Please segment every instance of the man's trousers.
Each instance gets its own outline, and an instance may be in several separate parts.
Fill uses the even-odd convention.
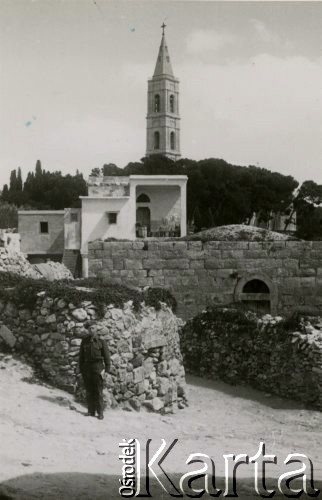
[[[83,378],[86,391],[87,405],[88,409],[88,413],[93,414],[98,413],[98,415],[103,415],[104,408],[103,397],[103,380],[100,373],[88,370],[83,373]]]

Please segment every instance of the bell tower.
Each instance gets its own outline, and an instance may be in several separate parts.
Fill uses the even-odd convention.
[[[162,37],[154,73],[152,78],[148,82],[147,122],[147,135],[146,156],[157,154],[162,154],[174,160],[180,159],[180,127],[179,104],[179,81],[174,77],[164,32],[166,26],[163,22],[162,29]]]

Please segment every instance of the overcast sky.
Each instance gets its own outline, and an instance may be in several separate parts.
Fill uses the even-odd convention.
[[[10,170],[21,166],[24,174],[33,168],[38,158],[45,169],[74,173],[77,168],[87,176],[92,168],[112,162],[123,168],[129,161],[136,161],[145,155],[146,100],[147,81],[153,73],[161,37],[160,24],[167,22],[166,36],[175,76],[180,80],[181,136],[182,156],[194,159],[216,157],[241,165],[253,164],[293,176],[299,180],[312,179],[322,184],[322,2],[260,2],[116,1],[98,0],[58,1],[0,0],[0,37],[1,63],[0,96],[1,113],[0,136],[0,184],[7,182]]]

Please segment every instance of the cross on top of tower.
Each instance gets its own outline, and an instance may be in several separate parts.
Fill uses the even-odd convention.
[[[162,26],[161,24],[162,31],[162,35],[164,35],[164,32],[165,28],[167,25],[163,22]]]

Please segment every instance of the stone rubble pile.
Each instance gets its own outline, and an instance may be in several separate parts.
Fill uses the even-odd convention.
[[[322,320],[318,317],[302,318],[300,326],[296,331],[290,331],[282,328],[282,318],[266,315],[247,330],[238,332],[242,325],[228,324],[224,326],[218,322],[215,327],[208,322],[205,313],[198,315],[198,324],[194,321],[188,322],[183,329],[181,335],[181,346],[186,372],[212,379],[221,379],[229,383],[237,384],[244,383],[248,384],[267,393],[298,400],[322,411]]]
[[[24,256],[21,252],[17,252],[9,247],[5,248],[0,248],[0,272],[11,272],[23,276],[37,279],[41,277],[40,273],[34,268]]]
[[[79,400],[84,399],[84,390],[78,368],[78,355],[82,338],[92,329],[105,338],[111,354],[111,373],[106,375],[105,400],[108,407],[121,407],[129,411],[143,409],[164,413],[175,412],[177,408],[183,408],[187,403],[185,391],[185,375],[180,351],[178,329],[181,322],[165,304],[157,311],[151,307],[142,306],[139,312],[134,311],[131,302],[126,303],[122,309],[111,306],[106,307],[103,319],[98,318],[96,309],[90,301],[83,302],[80,307],[66,303],[62,298],[53,298],[46,296],[45,292],[40,292],[34,310],[19,309],[12,303],[0,303],[0,351],[2,345],[35,366],[48,382],[60,388],[76,394]]]
[[[73,280],[73,275],[64,264],[57,262],[49,261],[45,263],[35,264],[31,264],[26,258],[23,253],[11,247],[0,247],[0,272],[9,272],[23,276],[33,278],[33,279],[44,278],[50,281],[59,280]]]
[[[72,280],[73,276],[69,269],[63,264],[59,262],[49,261],[45,263],[35,264],[33,266],[36,270],[38,272],[46,279],[50,281],[61,280]]]

